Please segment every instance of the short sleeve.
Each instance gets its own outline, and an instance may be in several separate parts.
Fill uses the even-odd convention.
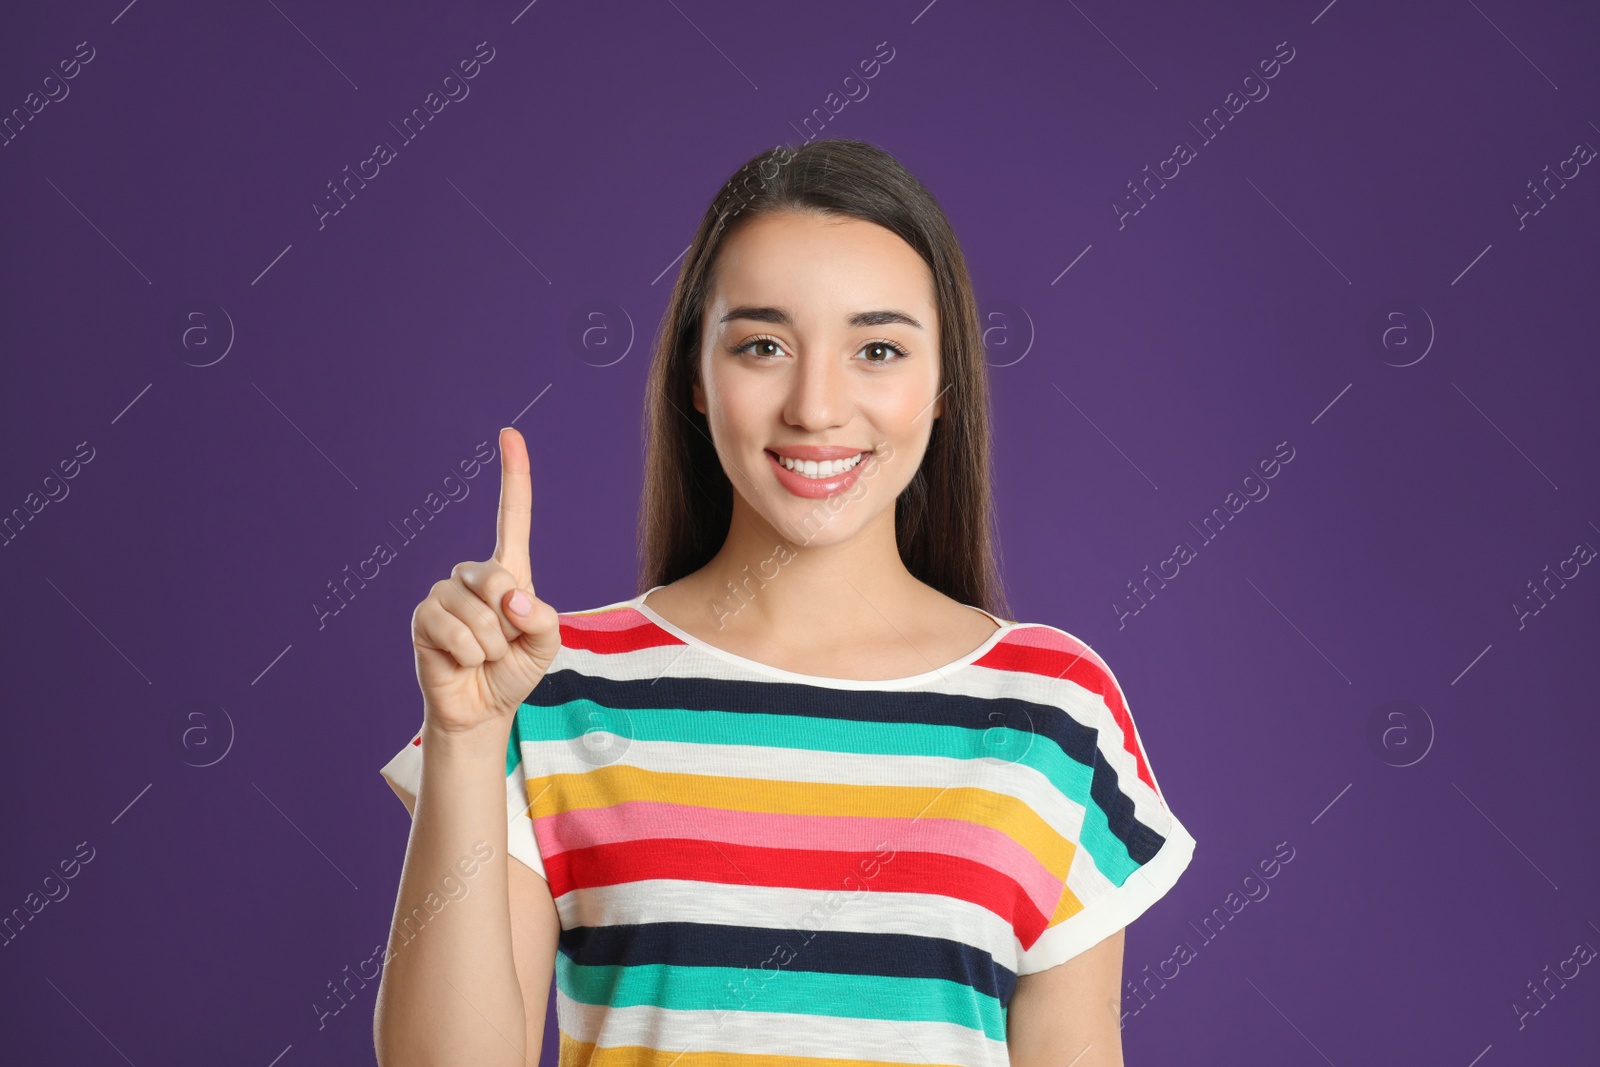
[[[518,724],[521,713],[514,717],[507,748],[505,790],[508,826],[507,851],[544,879],[546,875],[530,815],[530,806]],[[420,788],[424,753],[422,733],[420,728],[410,742],[379,770],[381,775],[411,809]]]
[[[1075,846],[1058,904],[1042,933],[1020,953],[1018,974],[1034,973],[1063,963],[1124,928],[1170,890],[1191,861],[1196,841],[1171,811],[1159,787],[1122,690],[1108,666],[1093,650],[1066,635],[1076,649],[1064,678],[1074,684],[1074,702],[1089,710],[1069,713],[1077,720],[1096,723],[1092,731],[1077,731],[1083,739],[1079,757],[1088,759],[1087,797],[1071,797],[1047,823]]]

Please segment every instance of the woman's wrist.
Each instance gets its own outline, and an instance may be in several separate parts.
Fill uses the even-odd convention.
[[[510,720],[490,720],[478,726],[465,729],[448,729],[438,726],[430,718],[426,718],[421,732],[423,750],[428,753],[437,753],[442,758],[462,757],[469,759],[479,759],[491,755],[503,759],[509,744]]]

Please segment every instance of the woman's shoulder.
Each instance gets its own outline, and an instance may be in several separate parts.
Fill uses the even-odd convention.
[[[571,609],[557,609],[562,648],[619,650],[637,643],[645,635],[655,630],[650,620],[640,609],[642,594],[600,604],[596,606]]]
[[[1081,659],[1101,669],[1109,669],[1101,657],[1088,642],[1062,627],[1044,621],[1002,620],[1005,632],[1002,643],[1009,645],[1018,655],[1040,664]]]
[[[1106,659],[1084,639],[1063,627],[1042,621],[1008,621],[993,648],[976,662],[980,665],[1005,671],[1015,684],[1039,695],[1065,699],[1087,692],[1107,704],[1119,719],[1126,714],[1126,698],[1121,685]]]
[[[607,616],[614,617],[625,615],[630,611],[638,615],[637,608],[642,598],[637,595],[617,600],[592,607],[568,609],[557,609],[558,616],[564,622],[568,621],[579,622],[586,620],[594,621]]]

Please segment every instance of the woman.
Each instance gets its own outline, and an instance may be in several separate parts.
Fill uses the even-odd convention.
[[[1195,843],[1166,807],[1115,679],[1095,652],[1054,626],[1006,621],[991,532],[987,395],[976,306],[960,249],[934,197],[887,153],[859,141],[821,140],[762,153],[730,180],[702,219],[668,307],[649,378],[639,596],[592,610],[560,614],[534,595],[528,545],[532,506],[528,454],[519,433],[503,429],[498,541],[491,561],[462,563],[417,607],[412,626],[425,712],[422,730],[382,771],[414,815],[374,1031],[382,1065],[535,1063],[554,974],[562,1064],[728,1064],[781,1056],[837,1062],[1119,1065],[1122,928],[1175,884]]]

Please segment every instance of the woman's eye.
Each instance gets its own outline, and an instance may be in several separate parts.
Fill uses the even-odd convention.
[[[778,354],[770,349],[781,351],[781,345],[777,341],[766,338],[758,338],[747,342],[737,348],[736,352],[747,353],[762,358],[770,358]]]
[[[891,342],[869,342],[861,351],[868,354],[867,362],[884,363],[896,361],[906,355],[905,350]]]

